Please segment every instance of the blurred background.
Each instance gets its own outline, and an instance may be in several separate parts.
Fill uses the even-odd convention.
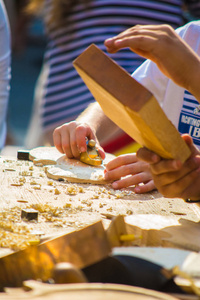
[[[29,123],[33,102],[34,89],[41,67],[46,44],[44,28],[42,20],[39,17],[28,20],[23,11],[27,0],[3,0],[5,4],[10,22],[12,37],[12,74],[10,96],[8,112],[8,118],[7,122],[8,126],[8,135],[6,144],[10,146],[15,146],[19,148],[23,148],[28,125]],[[192,18],[186,10],[185,12],[185,17],[186,21],[190,21]]]
[[[23,146],[26,133],[30,118],[33,102],[33,95],[36,81],[40,71],[46,43],[43,24],[42,20],[39,17],[28,20],[24,14],[24,7],[27,0],[4,0],[10,23],[12,35],[12,66],[11,64],[12,71],[10,96],[8,112],[8,133],[7,144],[12,145]]]
[[[11,84],[10,99],[8,113],[8,130],[10,142],[11,142],[17,145],[23,145],[27,127],[29,122],[31,112],[35,83],[40,71],[43,55],[45,44],[45,39],[42,33],[43,31],[42,24],[39,20],[35,20],[28,29],[27,43],[24,49],[19,52],[14,52],[12,60],[12,73]]]

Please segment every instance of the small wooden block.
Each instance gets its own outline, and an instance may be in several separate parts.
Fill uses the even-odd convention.
[[[109,242],[110,242],[111,248],[122,246],[130,246],[132,243],[128,241],[121,241],[120,238],[123,235],[127,235],[126,225],[124,219],[125,218],[121,215],[115,216],[111,223],[107,230],[107,234]]]
[[[171,159],[178,159],[184,162],[190,156],[191,152],[175,127],[167,117],[158,102],[152,94],[112,60],[107,55],[94,45],[90,45],[74,62],[74,66],[81,77],[86,84],[96,100],[100,105],[105,114],[115,123],[141,145],[146,147],[164,158]]]
[[[27,150],[18,150],[17,155],[17,159],[22,160],[29,160],[29,151]]]
[[[34,220],[38,220],[38,211],[33,209],[22,209],[21,214],[21,218],[24,219],[29,220],[27,221]]]

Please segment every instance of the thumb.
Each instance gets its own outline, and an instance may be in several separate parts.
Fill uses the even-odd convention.
[[[97,147],[99,154],[104,161],[106,155],[104,149],[97,143],[96,147]]]
[[[192,139],[190,135],[188,134],[183,134],[182,137],[183,139],[186,143],[191,151],[192,154],[199,152],[195,145],[194,144]]]

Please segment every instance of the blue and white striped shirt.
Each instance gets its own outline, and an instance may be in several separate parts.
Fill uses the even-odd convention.
[[[77,73],[72,64],[73,60],[83,52],[91,43],[95,43],[99,48],[105,51],[104,40],[114,36],[127,29],[137,24],[161,24],[165,23],[169,24],[175,28],[183,24],[182,11],[183,0],[164,0],[160,1],[138,0],[93,0],[86,5],[80,1],[72,9],[66,20],[67,25],[59,29],[52,28],[48,33],[48,42],[45,57],[45,62],[48,66],[48,75],[47,80],[44,86],[41,113],[42,122],[44,129],[48,130],[66,122],[73,120],[94,100],[87,87]],[[128,72],[131,73],[145,60],[128,49],[124,49],[114,54],[107,54],[112,58]]]

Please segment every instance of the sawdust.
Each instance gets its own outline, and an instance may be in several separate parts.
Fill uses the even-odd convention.
[[[0,166],[1,186],[0,193],[1,201],[0,224],[0,246],[16,250],[22,249],[31,243],[38,240],[42,241],[49,237],[52,238],[60,234],[68,233],[94,223],[100,220],[107,224],[114,216],[121,215],[148,214],[175,215],[177,219],[181,217],[195,221],[199,220],[198,212],[192,203],[189,205],[180,199],[164,199],[157,191],[141,195],[136,195],[131,188],[120,190],[113,190],[111,185],[97,185],[77,183],[71,183],[63,181],[51,180],[46,176],[44,167],[35,166],[32,161],[19,161],[15,159],[8,159],[0,157]],[[25,221],[21,219],[21,210],[31,208],[38,210],[38,221]],[[173,212],[181,212],[181,215],[177,214]]]

